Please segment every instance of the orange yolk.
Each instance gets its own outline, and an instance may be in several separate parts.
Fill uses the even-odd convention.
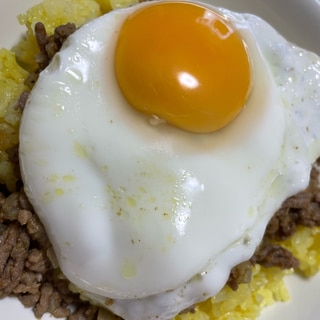
[[[250,62],[245,44],[237,31],[225,18],[215,11],[195,4],[180,2],[164,2],[144,7],[130,15],[124,23],[120,31],[115,54],[115,72],[119,86],[123,94],[132,107],[146,114],[156,116],[177,127],[191,132],[202,133],[212,132],[222,128],[235,118],[244,106],[248,97],[251,85],[251,77]]]

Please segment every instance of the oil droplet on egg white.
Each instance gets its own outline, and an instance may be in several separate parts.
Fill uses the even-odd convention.
[[[128,261],[125,261],[122,268],[122,276],[126,279],[130,279],[134,277],[135,277],[136,273],[136,268],[134,264]]]

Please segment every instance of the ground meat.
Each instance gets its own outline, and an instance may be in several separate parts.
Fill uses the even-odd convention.
[[[267,226],[262,243],[257,249],[252,258],[246,263],[244,268],[243,264],[234,267],[231,271],[227,284],[235,291],[241,283],[249,283],[251,279],[250,274],[251,270],[250,266],[257,263],[265,267],[278,267],[282,269],[299,268],[299,261],[293,256],[291,252],[284,248],[273,242],[284,240],[293,235],[296,231],[299,225],[310,227],[320,226],[320,199],[319,172],[315,167],[311,170],[309,187],[305,190],[291,197],[284,201],[280,209],[274,215]]]
[[[320,226],[320,189],[318,185],[318,178],[319,172],[313,167],[309,188],[305,191],[303,191],[292,197],[291,197],[284,201],[280,209],[278,210],[270,221],[267,227],[265,237],[277,240],[284,240],[293,234],[296,230],[298,225],[301,225],[309,227]]]
[[[86,302],[81,301],[78,294],[72,293],[69,289],[69,282],[63,278],[61,280],[61,274],[58,269],[54,268],[55,263],[54,259],[48,258],[54,256],[53,251],[44,229],[23,192],[15,192],[6,197],[0,193],[0,298],[13,295],[18,297],[23,304],[27,307],[32,307],[36,316],[40,318],[44,313],[49,312],[56,317],[66,317],[73,320],[92,320],[97,319],[100,310]]]
[[[252,262],[250,261],[246,261],[232,268],[227,283],[233,290],[237,290],[239,286],[239,284],[244,283],[248,283],[251,281],[252,277]]]
[[[68,23],[60,26],[56,28],[53,35],[48,36],[44,25],[41,21],[35,24],[35,32],[36,38],[40,52],[36,58],[36,62],[39,64],[40,71],[45,69],[49,64],[53,57],[60,49],[65,40],[76,30],[76,26],[72,23]]]
[[[49,64],[54,56],[61,48],[66,39],[76,30],[76,26],[72,23],[68,23],[64,25],[58,26],[54,31],[54,35],[48,35],[45,28],[44,24],[41,22],[37,22],[35,26],[35,35],[39,51],[35,59],[38,65],[38,69],[31,73],[29,75],[25,81],[25,85],[31,90],[38,78],[40,72],[46,68]],[[22,93],[15,107],[18,109],[23,110],[27,100],[29,93],[26,89]]]
[[[21,94],[14,108],[23,111],[28,98],[29,94],[37,80],[39,76],[39,73],[47,67],[56,53],[58,52],[65,41],[68,37],[70,35],[76,30],[76,26],[72,23],[68,23],[55,28],[53,35],[48,35],[44,25],[41,21],[35,24],[35,35],[37,43],[39,50],[39,54],[34,58],[38,65],[38,69],[30,73],[24,83],[28,88],[28,90],[24,90]]]
[[[263,243],[258,249],[250,261],[254,264],[257,263],[265,267],[278,267],[282,269],[286,269],[295,268],[299,267],[299,261],[293,256],[291,252],[284,248],[279,245],[270,243]]]
[[[30,90],[32,89],[37,80],[39,75],[40,69],[38,69],[34,72],[29,74],[27,78],[24,83]],[[22,111],[24,107],[27,100],[20,97],[18,104],[16,107],[16,108],[20,108]],[[24,94],[23,92],[22,94]]]
[[[18,110],[20,110],[22,111],[26,103],[29,96],[29,92],[26,90],[24,90],[21,94],[19,98],[17,103],[14,108]],[[29,88],[33,88],[31,87],[35,84],[33,82],[32,86],[30,83],[28,83]],[[28,76],[28,80],[29,82],[29,77]]]

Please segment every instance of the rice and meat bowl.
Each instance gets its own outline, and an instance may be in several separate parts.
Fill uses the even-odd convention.
[[[201,315],[209,317],[203,313],[203,310],[207,310],[208,306],[211,308],[211,303],[214,303],[215,309],[214,313],[218,314],[222,312],[224,313],[231,308],[232,310],[232,305],[234,305],[235,301],[240,301],[244,295],[248,297],[247,304],[251,299],[260,301],[262,296],[268,297],[271,291],[274,294],[276,299],[287,299],[287,295],[282,286],[278,284],[278,279],[283,276],[283,272],[278,269],[261,269],[260,265],[255,265],[253,272],[254,276],[250,286],[246,285],[240,285],[236,293],[232,292],[227,286],[215,299],[210,300],[203,304],[196,307],[200,318]],[[272,224],[270,228],[269,227],[270,234],[274,234],[276,238],[283,238],[287,236],[291,232],[295,231],[295,222],[299,222],[303,224],[307,224],[312,225],[317,224],[317,211],[313,209],[317,208],[317,197],[312,195],[308,193],[304,193],[299,196],[297,200],[289,205],[287,206],[295,208],[290,210],[286,208],[282,210],[282,214],[275,220],[276,222]],[[313,228],[311,232],[308,228],[306,233],[306,229],[300,230],[299,226],[299,232],[295,232],[295,236],[299,237],[299,233],[304,236],[313,234],[313,241],[309,242],[307,250],[301,250],[305,255],[305,257],[312,256],[314,257],[314,259],[298,257],[300,261],[300,266],[309,274],[316,272],[318,267],[319,263],[317,262],[318,256],[314,249],[317,245],[317,228]],[[14,198],[13,194],[10,199],[16,204],[20,202],[24,203],[20,208],[19,210],[6,210],[11,212],[11,211],[15,212],[8,220],[18,218],[14,215],[19,212],[19,216],[18,220],[24,225],[28,225],[27,221],[29,221],[26,217],[31,216],[25,211],[30,211],[29,205],[27,205],[25,200],[18,200],[16,194]],[[265,287],[260,287],[259,290],[250,291],[254,287],[255,279],[259,275],[264,275],[264,271],[269,274],[268,278],[272,278],[276,279],[274,282],[270,280],[270,283],[265,284]],[[259,306],[250,304],[250,311],[238,310],[236,309],[240,307],[236,307],[234,310],[234,314],[230,317],[235,320],[238,314],[240,319],[244,314],[251,314],[252,318],[256,317],[259,311]],[[7,159],[9,159],[9,153],[10,155],[10,161],[7,161],[11,167],[11,172],[15,171],[12,164],[15,163],[14,158],[14,152],[17,141],[15,139],[11,146],[6,148],[5,150],[11,150],[7,154]],[[18,67],[19,72],[17,78],[18,78],[17,82],[20,82],[20,93],[26,88],[21,84],[27,76],[27,73]],[[32,301],[40,301],[36,299],[38,295],[37,289],[41,288],[45,291],[46,286],[42,286],[39,282],[37,285],[33,287],[33,292],[37,292],[34,296]],[[268,250],[266,248],[264,251],[269,253],[273,251],[277,253],[283,249],[278,249],[278,247],[272,246],[270,252],[270,246]],[[33,59],[26,59],[22,63],[25,67],[33,65]],[[16,282],[13,286],[17,293],[21,290],[25,290],[25,289],[21,283],[19,287]],[[239,300],[235,300],[232,298],[233,294],[241,294],[241,298]],[[19,119],[19,110],[15,110],[14,108],[9,108],[10,112],[18,114],[17,118]],[[301,263],[304,259],[311,262],[312,266],[306,266],[305,263]],[[195,314],[190,315],[186,314],[178,317],[195,317]],[[259,256],[259,253],[256,257],[262,262],[265,256]],[[297,263],[295,259],[290,258],[288,261],[292,261],[295,267]],[[12,65],[16,65],[14,59],[9,60]],[[269,302],[267,298],[260,303],[265,304]],[[34,262],[34,252],[29,260]],[[13,190],[12,185],[15,185],[7,183],[7,186]],[[220,298],[225,296],[227,291],[228,299]],[[13,100],[18,101],[18,95],[16,95]],[[8,176],[10,179],[9,173],[4,175],[8,180]],[[277,225],[283,226],[283,229],[278,229]],[[27,270],[31,268],[30,266],[30,262],[28,262]],[[28,46],[28,42],[22,44],[22,46]],[[317,184],[314,181],[318,181],[316,177],[313,181],[313,184]],[[7,209],[9,202],[3,207]],[[22,212],[24,213],[24,219],[22,214],[21,209],[26,210]],[[235,268],[233,273],[235,276],[237,272]],[[46,20],[44,19],[40,19],[37,16],[36,20]],[[269,264],[273,262],[268,261],[264,264]],[[235,288],[238,283],[231,285]],[[246,302],[241,305],[245,308]],[[69,18],[64,22],[70,22]],[[313,217],[310,217],[310,213],[313,213]],[[46,250],[48,250],[48,244],[46,244]],[[286,253],[284,256],[292,256]],[[19,279],[27,278],[25,277],[20,277],[19,275]],[[6,79],[10,78],[7,75],[5,78]],[[285,220],[288,224],[283,224]],[[37,247],[41,246],[38,243],[36,246]],[[23,294],[24,298],[26,298],[26,294]],[[34,46],[32,46],[34,52],[35,51]],[[7,52],[5,52],[6,57],[7,59]],[[27,53],[28,54],[31,50],[28,50]],[[52,257],[52,253],[48,255]],[[25,261],[25,257],[21,260]],[[56,18],[52,17],[53,21]],[[13,85],[16,88],[15,82]],[[230,283],[234,282],[231,279]],[[56,308],[61,311],[61,308]],[[2,61],[6,61],[4,58]],[[28,228],[30,229],[30,223]],[[289,265],[290,268],[293,265]],[[7,291],[11,291],[8,288]],[[66,305],[66,302],[62,303]],[[225,311],[219,311],[223,309]],[[317,191],[313,192],[316,194]],[[35,231],[30,231],[33,233]],[[242,294],[240,293],[242,289]],[[24,199],[23,196],[20,196]],[[290,228],[287,226],[290,225]],[[246,268],[241,269],[245,270]],[[292,239],[288,241],[290,242]],[[89,12],[90,10],[86,11]],[[9,119],[9,117],[6,118]],[[13,174],[11,178],[12,179]],[[308,208],[308,210],[305,209]],[[237,278],[237,276],[234,277]]]

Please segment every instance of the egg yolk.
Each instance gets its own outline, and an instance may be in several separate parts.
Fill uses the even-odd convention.
[[[184,2],[164,2],[143,7],[135,12],[126,19],[120,31],[115,53],[115,73],[120,89],[131,106],[143,113],[157,117],[179,128],[196,133],[206,133],[215,131],[222,128],[235,118],[244,106],[249,95],[251,84],[251,70],[250,61],[245,43],[238,32],[230,22],[220,14],[208,8],[195,4]]]

